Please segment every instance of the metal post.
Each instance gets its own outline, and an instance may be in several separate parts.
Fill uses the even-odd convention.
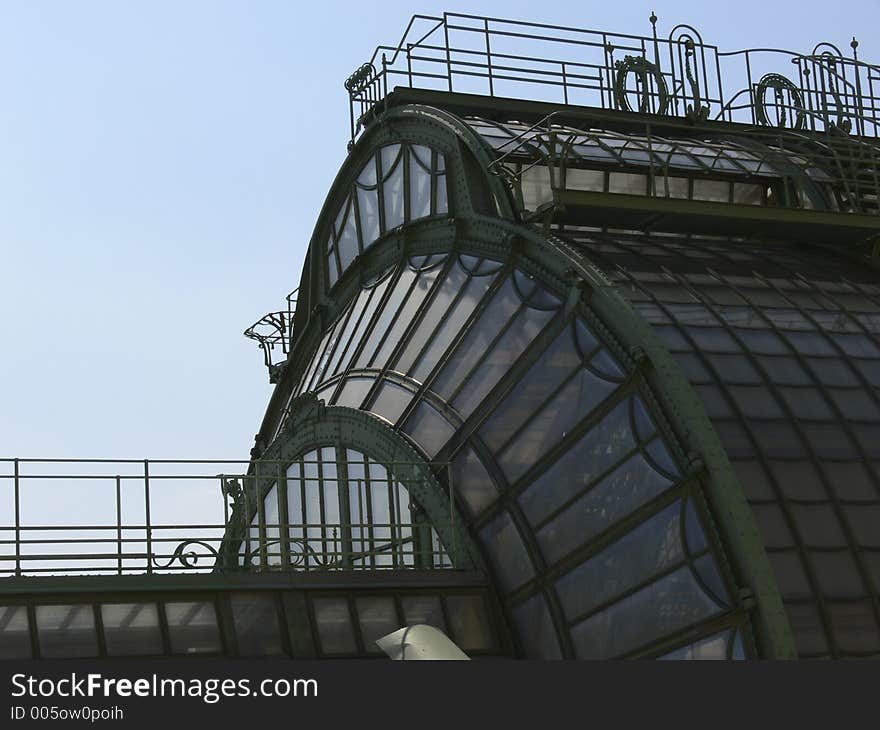
[[[489,95],[494,96],[491,55],[490,44],[490,35],[488,23],[488,19],[484,18],[485,37],[487,58],[487,63],[489,86]]]
[[[123,562],[122,559],[122,533],[121,486],[121,477],[116,474],[116,508],[117,530],[117,574],[122,575]]]
[[[450,529],[452,544],[450,557],[453,568],[457,567],[459,563],[457,552],[457,545],[455,525],[455,511],[454,494],[453,475],[452,462],[447,462],[447,468],[449,491],[450,523]]]
[[[453,91],[453,85],[451,63],[451,57],[449,43],[449,35],[447,19],[447,15],[444,11],[443,20],[447,66],[448,84],[448,91]]]
[[[14,458],[14,501],[15,535],[15,576],[21,576],[21,529],[20,506],[20,475],[19,458]]]
[[[146,544],[147,560],[147,573],[151,575],[153,571],[152,560],[153,556],[152,545],[152,535],[150,499],[149,462],[146,458],[144,461],[144,487],[145,509]]]

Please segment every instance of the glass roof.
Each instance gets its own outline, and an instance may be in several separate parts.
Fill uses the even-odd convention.
[[[736,601],[737,590],[710,525],[699,482],[680,467],[675,447],[657,425],[640,377],[632,375],[589,320],[565,311],[562,298],[513,262],[452,254],[404,260],[367,284],[326,331],[292,396],[313,391],[329,405],[368,410],[419,448],[428,460],[452,463],[451,485],[472,533],[484,548],[522,655],[537,658],[602,658],[669,654],[741,658],[752,652],[746,611]]]
[[[615,280],[619,290],[653,326],[696,390],[744,487],[774,569],[801,655],[819,657],[874,656],[880,654],[880,327],[880,285],[874,272],[823,251],[743,242],[698,241],[668,236],[627,236],[566,229],[559,234],[577,243],[585,255]]]

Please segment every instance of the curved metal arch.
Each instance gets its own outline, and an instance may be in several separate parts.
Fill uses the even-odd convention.
[[[661,428],[681,445],[678,459],[692,472],[700,475],[711,508],[710,512],[735,577],[753,593],[754,610],[750,612],[762,655],[779,658],[796,656],[791,631],[774,576],[741,485],[699,399],[675,361],[649,325],[615,289],[609,278],[578,249],[530,228],[497,218],[473,215],[446,224],[445,231],[455,237],[435,235],[440,222],[425,222],[378,244],[369,261],[362,262],[364,276],[400,258],[404,237],[408,251],[424,253],[456,251],[504,258],[515,257],[518,266],[539,277],[566,300],[566,309],[580,312],[630,369],[640,360],[647,360],[650,366],[644,366],[650,391],[645,397]],[[337,312],[349,304],[347,300],[332,303]],[[752,599],[740,597],[742,605],[750,606]]]
[[[418,452],[381,420],[366,412],[350,408],[326,405],[309,392],[297,398],[291,405],[280,433],[261,458],[274,462],[292,461],[311,449],[332,444],[341,444],[359,450],[371,458],[386,464],[394,464],[394,474],[407,488],[412,496],[425,511],[455,568],[484,569],[480,554],[466,529],[460,514],[450,513],[450,492],[441,484],[430,465]]]

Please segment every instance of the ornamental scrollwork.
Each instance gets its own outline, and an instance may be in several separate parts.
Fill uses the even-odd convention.
[[[755,87],[755,111],[757,119],[763,125],[783,128],[787,126],[786,111],[794,111],[794,123],[792,127],[795,131],[804,129],[806,121],[806,114],[802,97],[799,89],[791,80],[780,74],[770,73],[763,76]],[[777,118],[775,123],[771,121],[768,112],[771,105],[777,109]],[[768,102],[767,95],[771,89],[773,93],[773,102]],[[788,100],[784,99],[787,94]]]
[[[614,64],[616,71],[614,86],[615,99],[619,108],[625,111],[635,111],[629,101],[626,82],[630,73],[635,74],[640,83],[641,91],[638,110],[641,114],[650,112],[650,101],[652,96],[656,95],[657,107],[654,113],[662,115],[667,113],[669,106],[669,93],[667,85],[658,66],[641,56],[634,56],[626,55],[622,61],[618,60]],[[653,79],[656,91],[654,95],[649,92],[649,74]]]

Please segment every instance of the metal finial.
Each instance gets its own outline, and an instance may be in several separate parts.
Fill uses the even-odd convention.
[[[653,10],[652,11],[651,15],[649,19],[653,27],[656,23],[658,19]]]
[[[858,48],[859,44],[859,43],[854,35],[850,44],[851,48],[854,50]]]

